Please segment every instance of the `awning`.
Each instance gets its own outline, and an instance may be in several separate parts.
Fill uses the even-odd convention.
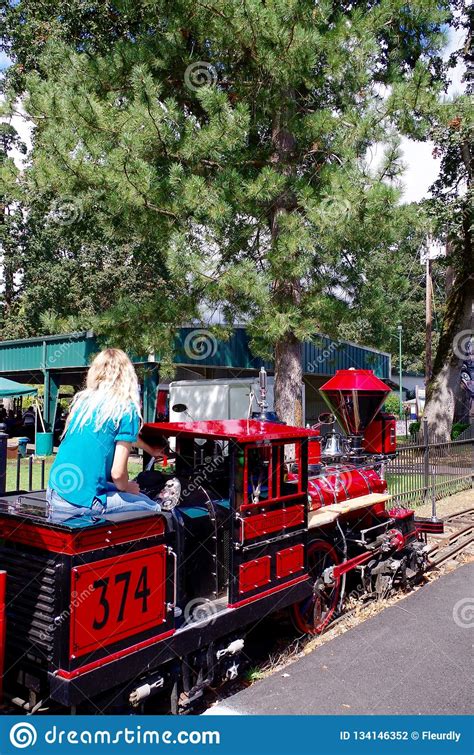
[[[37,389],[29,385],[16,382],[0,377],[0,398],[1,398],[30,395],[37,395]]]

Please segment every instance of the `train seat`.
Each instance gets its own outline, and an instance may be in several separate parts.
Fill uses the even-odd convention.
[[[101,515],[93,514],[89,515],[67,516],[60,514],[50,517],[48,503],[46,499],[46,490],[18,493],[3,496],[0,500],[0,514],[5,514],[34,522],[38,524],[44,523],[51,526],[55,525],[73,530],[84,529],[107,523],[119,524],[126,521],[132,521],[146,517],[164,516],[168,519],[164,512],[157,512],[140,510]]]
[[[209,511],[205,503],[198,501],[190,503],[180,503],[178,508],[181,513],[191,518],[197,518],[209,515]],[[214,507],[221,509],[230,510],[230,503],[229,499],[222,499],[216,500],[214,498],[211,502]]]

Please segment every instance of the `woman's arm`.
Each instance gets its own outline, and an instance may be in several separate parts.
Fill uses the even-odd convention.
[[[138,447],[143,449],[147,453],[158,461],[164,458],[165,452],[163,446],[153,446],[146,442],[143,438],[139,436],[135,444]]]
[[[111,472],[111,477],[113,482],[119,491],[127,492],[137,494],[140,492],[138,483],[129,480],[128,475],[128,461],[132,445],[130,442],[118,441],[116,444],[113,462]]]

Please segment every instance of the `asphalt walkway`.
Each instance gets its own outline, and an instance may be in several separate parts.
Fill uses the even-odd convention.
[[[208,710],[208,714],[419,714],[468,714],[474,712],[472,653],[474,637],[474,563],[460,567],[426,586],[347,632],[326,643],[284,669],[240,692]]]

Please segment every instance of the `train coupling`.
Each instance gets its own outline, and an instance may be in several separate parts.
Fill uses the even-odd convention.
[[[238,639],[231,642],[227,647],[217,651],[216,656],[218,661],[225,656],[230,655],[234,655],[242,651],[244,644],[244,639]]]
[[[130,693],[129,700],[130,704],[134,707],[136,707],[147,698],[151,695],[154,694],[164,687],[164,678],[160,676],[153,681],[144,684],[136,688]]]

